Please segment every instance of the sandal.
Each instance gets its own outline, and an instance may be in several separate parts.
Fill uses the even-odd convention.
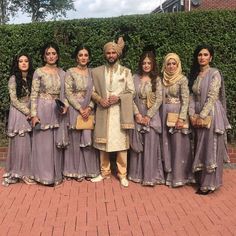
[[[35,180],[32,179],[27,176],[24,176],[21,178],[24,183],[28,185],[33,185],[37,184]]]

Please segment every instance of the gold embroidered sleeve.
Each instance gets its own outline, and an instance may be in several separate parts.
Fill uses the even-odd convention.
[[[40,75],[36,72],[38,71],[35,71],[33,77],[31,91],[31,115],[32,117],[37,116],[37,102],[40,90]]]
[[[30,111],[28,107],[23,103],[21,103],[17,97],[16,92],[16,86],[15,77],[11,77],[9,81],[8,86],[10,98],[11,105],[14,106],[14,107],[25,115],[29,115],[30,113]]]
[[[188,112],[190,116],[193,116],[195,113],[195,104],[194,95],[192,94],[191,93],[190,98],[189,107]]]
[[[157,81],[156,87],[155,98],[155,102],[152,107],[148,109],[147,116],[149,116],[151,118],[154,116],[161,105],[162,103],[162,86],[161,81],[159,78]]]
[[[69,71],[67,71],[65,78],[65,94],[67,99],[69,103],[74,109],[78,110],[82,107],[81,106],[76,100],[73,95],[73,79],[74,81],[73,77]]]
[[[180,96],[181,106],[179,116],[179,118],[185,120],[187,116],[187,114],[189,103],[189,94],[188,81],[186,77],[185,77],[181,79],[180,90]]]
[[[208,92],[207,99],[205,103],[201,112],[200,113],[200,117],[204,119],[210,112],[213,108],[216,101],[218,99],[220,87],[221,87],[221,77],[219,72],[216,72],[213,76],[213,77],[210,84],[210,88]]]

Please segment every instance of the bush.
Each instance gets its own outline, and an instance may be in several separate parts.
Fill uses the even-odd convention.
[[[8,109],[9,103],[7,87],[7,83],[9,76],[9,67],[12,55],[16,54],[21,50],[25,50],[31,54],[36,67],[41,65],[39,52],[42,45],[47,41],[55,41],[60,45],[61,55],[60,64],[65,70],[75,64],[71,58],[71,54],[77,44],[84,43],[91,47],[92,55],[91,68],[103,64],[103,57],[102,48],[105,43],[110,40],[117,39],[120,34],[124,34],[126,45],[126,50],[125,55],[122,59],[122,63],[130,68],[135,72],[140,54],[144,46],[150,44],[155,45],[159,65],[161,65],[164,56],[169,52],[175,52],[180,55],[182,62],[184,73],[188,74],[194,49],[199,43],[208,43],[213,45],[215,49],[215,58],[214,62],[215,66],[221,70],[225,79],[228,108],[228,114],[233,128],[230,134],[231,140],[236,138],[236,106],[235,102],[236,80],[233,78],[236,73],[236,45],[235,41],[236,29],[236,11],[218,11],[198,12],[138,15],[99,19],[85,19],[65,21],[24,24],[20,25],[6,25],[0,27],[0,69],[1,73],[0,88],[0,116],[3,117],[4,112]]]

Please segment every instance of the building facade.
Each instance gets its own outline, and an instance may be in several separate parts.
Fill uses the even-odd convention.
[[[151,13],[171,12],[189,11],[202,10],[208,10],[227,9],[236,9],[236,0],[167,0],[161,4],[162,5],[158,7]]]

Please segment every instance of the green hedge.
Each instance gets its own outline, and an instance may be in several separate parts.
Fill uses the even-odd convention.
[[[125,32],[126,46],[126,51],[125,56],[122,60],[123,64],[129,67],[135,72],[139,56],[144,46],[150,44],[154,45],[156,49],[159,65],[161,65],[164,55],[169,52],[175,52],[179,54],[181,58],[184,72],[188,74],[194,48],[201,43],[208,43],[213,45],[216,51],[214,63],[222,72],[224,76],[226,85],[227,93],[228,113],[233,129],[230,133],[231,140],[236,139],[236,110],[235,101],[236,81],[234,78],[236,74],[236,11],[219,11],[180,13],[138,15],[99,19],[85,19],[65,21],[12,25],[0,26],[0,71],[1,75],[0,86],[0,114],[3,118],[4,111],[8,109],[9,103],[7,88],[7,83],[9,76],[9,66],[13,55],[24,49],[28,51],[33,57],[35,67],[40,66],[41,62],[39,52],[42,45],[47,41],[54,41],[59,44],[61,51],[61,59],[60,64],[65,70],[75,64],[70,56],[76,45],[80,43],[85,43],[91,47],[92,53],[92,57],[91,66],[94,67],[103,63],[102,47],[106,42],[118,37],[121,33]]]

